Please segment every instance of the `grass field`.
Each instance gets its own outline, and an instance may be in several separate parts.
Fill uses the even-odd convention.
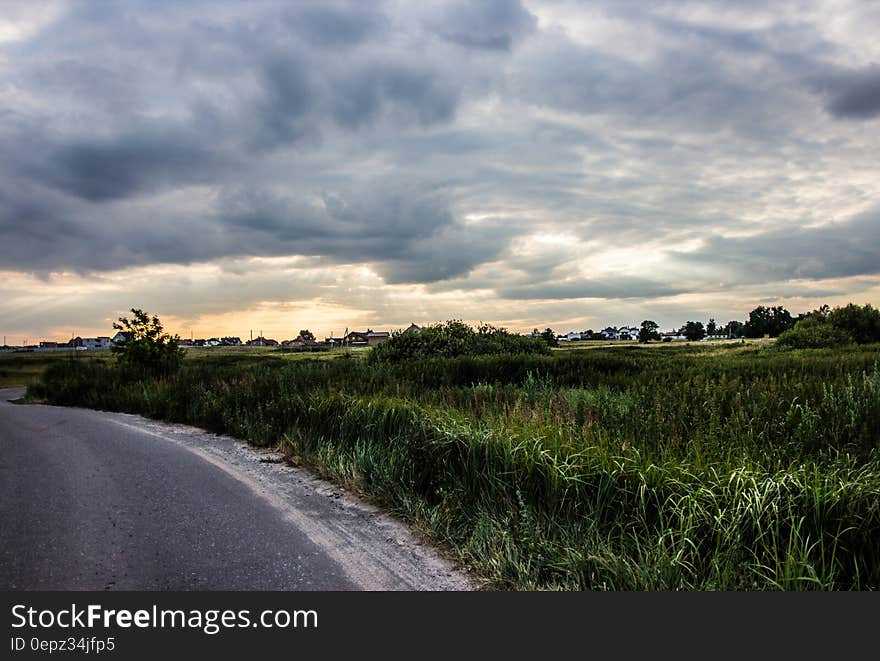
[[[37,381],[46,369],[51,365],[75,359],[81,361],[95,361],[108,364],[114,362],[113,354],[108,351],[82,351],[74,353],[68,352],[18,352],[0,353],[0,387],[26,386]],[[246,361],[268,359],[276,361],[323,360],[330,360],[346,355],[359,355],[367,350],[359,348],[336,349],[324,352],[307,352],[283,351],[270,347],[219,347],[207,348],[197,347],[186,348],[185,360],[189,362],[217,358],[237,357]]]
[[[50,365],[73,360],[105,362],[111,360],[109,352],[99,354],[95,352],[88,354],[80,351],[76,354],[64,352],[43,353],[39,352],[16,352],[12,353],[0,353],[0,387],[26,386],[36,382]]]
[[[548,355],[495,355],[373,364],[357,352],[329,360],[237,352],[192,354],[174,376],[143,381],[115,367],[91,362],[58,361],[28,393],[51,402],[133,412],[196,425],[284,451],[291,460],[382,501],[480,573],[491,586],[502,589],[742,590],[765,589],[880,589],[880,345],[782,352],[768,342],[599,347],[561,350]]]

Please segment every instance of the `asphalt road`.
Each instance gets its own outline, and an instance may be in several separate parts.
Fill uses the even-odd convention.
[[[23,390],[0,389],[0,589],[27,590],[324,590],[469,589],[468,580],[397,522],[368,505],[297,468],[266,461],[268,457],[233,440],[186,427],[155,422],[135,416],[69,408],[12,404]]]

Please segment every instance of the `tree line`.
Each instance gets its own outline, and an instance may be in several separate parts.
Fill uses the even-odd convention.
[[[782,306],[759,306],[750,312],[747,322],[732,320],[720,327],[712,317],[706,323],[689,320],[677,332],[690,341],[698,341],[707,336],[723,335],[729,338],[749,338],[774,337],[780,346],[790,348],[819,348],[850,344],[880,343],[880,312],[869,304],[862,306],[850,304],[832,309],[827,305],[794,317]],[[546,354],[556,343],[556,336],[549,327],[538,337],[524,337],[484,323],[475,330],[458,319],[424,328],[418,333],[395,332],[389,340],[373,349],[368,359],[373,363],[429,358],[492,354]],[[178,337],[167,334],[158,318],[132,307],[133,318],[120,317],[113,327],[121,332],[123,339],[112,348],[120,364],[144,376],[175,372],[180,366],[183,356]],[[639,342],[660,341],[659,324],[652,320],[643,320],[638,335]]]
[[[676,331],[690,341],[698,341],[705,337],[722,335],[728,338],[779,338],[779,344],[793,348],[819,348],[853,343],[858,344],[880,342],[880,312],[870,304],[862,306],[850,304],[832,309],[826,304],[812,311],[800,314],[796,318],[783,306],[758,306],[749,313],[749,318],[745,322],[733,320],[720,327],[712,317],[705,326],[701,321],[688,321]],[[661,339],[658,323],[646,319],[641,325],[638,338],[641,343]]]

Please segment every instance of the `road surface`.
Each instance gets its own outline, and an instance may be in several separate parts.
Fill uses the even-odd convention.
[[[137,416],[79,409],[11,403],[23,394],[23,389],[0,389],[0,589],[27,590],[400,590],[459,590],[472,588],[467,578],[393,519],[335,487],[234,440],[187,427],[148,420]]]

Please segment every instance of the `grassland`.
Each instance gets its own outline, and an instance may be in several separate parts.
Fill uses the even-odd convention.
[[[880,347],[876,345],[819,350],[778,351],[771,343],[570,348],[550,355],[483,356],[373,364],[355,353],[328,360],[304,355],[225,353],[190,355],[180,371],[169,377],[144,381],[111,365],[60,360],[28,394],[54,403],[133,412],[197,425],[281,450],[293,460],[374,497],[413,523],[499,589],[624,589],[629,590],[880,589]]]
[[[74,359],[80,361],[94,361],[100,364],[113,364],[114,358],[110,351],[82,351],[74,352],[61,352],[16,352],[0,353],[0,387],[26,386],[38,381],[49,366]],[[211,348],[195,347],[186,348],[185,358],[186,362],[199,362],[212,359],[227,360],[237,359],[247,362],[258,361],[265,358],[270,361],[330,360],[346,355],[357,356],[367,350],[358,347],[339,349],[321,352],[283,351],[270,347],[228,347],[220,346]]]
[[[37,382],[49,366],[62,362],[68,362],[74,359],[78,361],[89,362],[94,361],[99,363],[108,362],[112,360],[109,354],[92,352],[87,354],[81,351],[76,354],[65,352],[11,352],[9,353],[0,353],[0,387],[26,386]]]

